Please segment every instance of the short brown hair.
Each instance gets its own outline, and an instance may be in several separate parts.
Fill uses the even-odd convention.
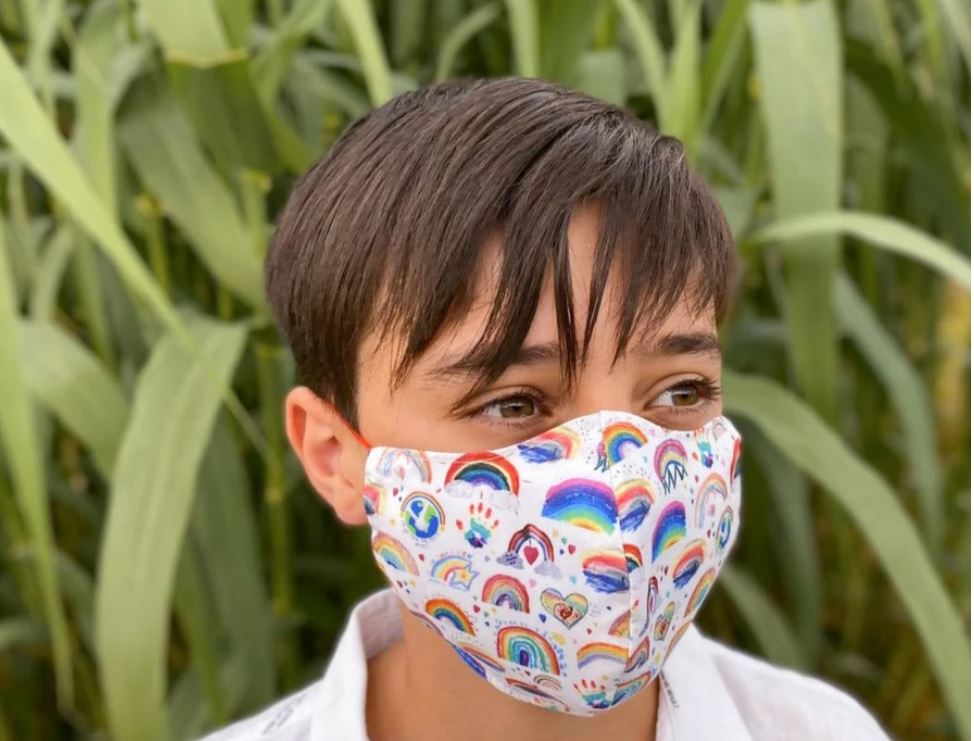
[[[727,220],[705,182],[688,167],[680,141],[660,133],[621,108],[557,84],[534,79],[507,78],[456,80],[403,93],[349,125],[337,142],[297,183],[281,216],[265,262],[265,288],[276,324],[294,354],[298,382],[331,402],[357,428],[356,398],[359,349],[366,336],[377,327],[384,337],[396,332],[405,342],[393,383],[398,384],[441,329],[464,315],[473,295],[472,281],[485,239],[497,229],[503,234],[500,279],[488,325],[470,360],[481,376],[468,398],[494,381],[511,362],[531,326],[546,270],[552,270],[560,341],[566,375],[573,380],[580,356],[585,357],[613,259],[624,260],[615,360],[620,357],[636,328],[656,326],[684,295],[695,312],[712,307],[719,324],[728,309],[737,275],[737,257]],[[595,200],[602,215],[582,350],[577,344],[566,231],[574,207]]]

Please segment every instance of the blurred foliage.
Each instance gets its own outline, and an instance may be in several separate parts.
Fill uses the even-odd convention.
[[[625,106],[684,141],[690,162],[712,182],[733,224],[743,262],[743,288],[724,330],[726,408],[745,435],[745,526],[731,566],[700,619],[705,630],[722,640],[832,681],[861,699],[896,737],[961,738],[970,734],[970,416],[970,19],[962,0],[854,0],[775,3],[768,0],[136,0],[0,0],[0,669],[0,740],[82,737],[129,739],[187,738],[247,714],[318,676],[351,605],[381,584],[365,533],[341,527],[309,488],[283,437],[281,400],[292,381],[293,363],[269,322],[260,288],[261,263],[275,216],[293,183],[351,120],[400,92],[452,76],[526,75],[556,80]]]

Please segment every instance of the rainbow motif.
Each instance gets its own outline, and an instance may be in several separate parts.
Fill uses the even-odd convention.
[[[609,630],[609,635],[616,638],[626,638],[629,636],[630,628],[631,614],[628,610],[618,616],[611,624]]]
[[[683,588],[694,576],[703,564],[705,556],[705,542],[701,539],[694,539],[686,548],[676,561],[672,568],[672,577],[674,585],[679,588]]]
[[[622,552],[615,550],[597,550],[592,552],[583,560],[582,570],[588,584],[597,591],[604,593],[613,593],[627,590],[629,586],[628,570],[625,558]]]
[[[732,482],[741,475],[741,452],[742,442],[740,438],[737,438],[734,443],[730,465],[730,478]]]
[[[401,506],[401,515],[404,527],[409,534],[420,540],[429,540],[435,537],[442,529],[445,518],[444,512],[439,502],[430,495],[423,492],[414,492],[404,499]]]
[[[460,607],[449,600],[442,598],[433,598],[426,602],[425,610],[428,615],[438,621],[444,622],[456,629],[465,633],[473,635],[475,631],[472,623]]]
[[[615,693],[612,700],[612,706],[616,705],[635,694],[647,686],[651,680],[651,676],[649,671],[632,679],[617,684]]]
[[[557,700],[549,694],[539,687],[525,681],[512,677],[505,677],[505,681],[512,687],[525,692],[529,694],[549,700]]]
[[[644,665],[649,658],[649,640],[646,636],[638,645],[626,664],[625,668],[625,672],[633,671]]]
[[[630,532],[635,530],[641,525],[651,506],[655,501],[655,494],[649,482],[644,479],[633,479],[618,486],[615,493],[621,530]]]
[[[560,691],[562,686],[560,681],[554,677],[542,674],[534,675],[533,681],[540,687],[555,691]]]
[[[428,629],[437,635],[442,637],[442,632],[437,623],[424,613],[418,612],[410,609],[411,614],[418,619]]]
[[[394,477],[403,483],[429,483],[431,479],[431,472],[430,463],[426,455],[423,451],[398,448],[387,448],[382,453],[377,465],[379,472],[386,478]]]
[[[712,467],[714,458],[711,445],[706,439],[698,439],[697,445],[701,462],[708,468]]]
[[[652,613],[655,612],[656,604],[658,599],[659,593],[658,581],[656,576],[652,576],[649,581],[648,588],[648,613]]]
[[[665,639],[670,627],[675,611],[675,602],[670,602],[657,618],[654,626],[653,637],[655,641],[659,642]]]
[[[572,477],[548,489],[542,511],[542,516],[568,523],[584,529],[608,534],[613,531],[618,515],[614,492],[609,486],[601,482]]]
[[[686,522],[684,506],[678,501],[671,501],[661,512],[656,522],[652,537],[652,560],[654,564],[664,551],[680,542],[686,535]]]
[[[508,551],[519,555],[533,565],[540,555],[543,561],[554,561],[554,549],[550,538],[539,528],[532,524],[528,524],[513,535],[508,546]]]
[[[647,594],[647,608],[645,614],[645,619],[639,634],[641,636],[645,634],[649,626],[652,616],[656,609],[657,603],[659,599],[659,590],[658,581],[656,576],[652,576],[649,580]]]
[[[625,647],[615,644],[603,642],[593,642],[582,646],[577,653],[577,660],[579,668],[583,668],[594,661],[604,660],[623,665],[627,662],[628,656],[628,652]]]
[[[462,650],[478,661],[481,664],[487,668],[499,673],[504,673],[505,668],[502,664],[498,662],[496,658],[482,651],[474,645],[459,641],[456,645]]]
[[[568,706],[562,701],[546,692],[542,689],[527,682],[513,677],[505,677],[505,680],[510,687],[524,692],[534,697],[545,701],[545,706],[551,709],[560,709],[564,711],[568,710]]]
[[[733,525],[733,512],[731,508],[727,507],[722,514],[717,526],[716,535],[716,540],[719,551],[723,551],[726,547],[731,538]]]
[[[570,459],[575,455],[581,444],[580,436],[573,430],[567,427],[561,426],[545,432],[517,445],[520,456],[530,463],[542,463]]]
[[[363,504],[367,515],[371,516],[380,512],[382,502],[385,497],[385,489],[380,484],[370,483],[363,486]]]
[[[517,496],[519,489],[519,478],[517,470],[510,461],[503,457],[489,452],[476,452],[465,454],[459,457],[450,465],[445,477],[445,486],[455,481],[462,481],[472,486],[483,486],[495,491],[507,491]]]
[[[470,556],[447,554],[433,563],[431,567],[431,576],[446,583],[451,587],[468,592],[473,579],[480,573],[473,570]]]
[[[724,479],[718,473],[711,473],[704,481],[697,494],[696,509],[696,523],[698,528],[704,528],[708,519],[716,514],[717,501],[726,501],[728,494]]]
[[[463,649],[456,645],[450,643],[451,646],[457,654],[464,662],[469,667],[482,678],[486,678],[486,671],[483,665],[473,656]]]
[[[716,567],[711,567],[701,576],[689,598],[684,615],[689,616],[695,614],[705,599],[716,577]]]
[[[371,546],[375,557],[397,570],[418,576],[417,565],[410,552],[401,542],[386,534],[378,534],[372,539]]]
[[[665,663],[683,635],[689,628],[692,623],[688,621],[682,624],[676,631],[670,641],[665,651],[662,663]]]
[[[643,566],[643,558],[640,549],[635,545],[631,543],[624,543],[624,552],[627,568],[627,572],[631,573],[635,570]]]
[[[529,594],[525,586],[514,577],[503,574],[496,574],[486,581],[483,588],[482,598],[484,602],[522,612],[530,612],[529,603]]]
[[[643,432],[632,424],[627,422],[616,422],[607,426],[603,433],[603,444],[608,465],[612,465],[620,461],[631,452],[647,444],[647,438]]]
[[[537,633],[521,626],[505,626],[497,632],[497,653],[500,658],[530,669],[560,676],[560,667],[557,655],[547,640]]]
[[[687,454],[685,448],[679,440],[671,438],[664,441],[655,451],[654,464],[657,475],[664,486],[664,493],[670,493],[679,481],[686,477]]]

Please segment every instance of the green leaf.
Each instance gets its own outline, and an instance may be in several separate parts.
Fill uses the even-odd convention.
[[[119,137],[127,156],[146,188],[153,192],[165,211],[190,239],[191,245],[221,283],[255,307],[263,310],[264,302],[261,280],[261,264],[233,195],[208,162],[189,123],[166,88],[157,79],[147,78],[136,84],[125,102],[118,127]]]
[[[245,324],[227,324],[197,317],[187,323],[203,354],[195,358],[175,336],[165,336],[155,347],[137,385],[131,418],[118,454],[112,480],[112,492],[99,561],[99,579],[96,598],[96,631],[101,677],[112,736],[122,741],[130,739],[162,739],[167,737],[165,703],[168,630],[175,569],[192,508],[197,474],[221,403],[221,386],[229,383],[242,351],[247,333]],[[214,380],[210,369],[219,374]]]
[[[373,105],[378,107],[393,97],[393,86],[388,63],[379,31],[372,12],[371,3],[366,0],[337,0],[342,17],[350,30],[357,51],[362,62],[365,80]]]
[[[661,122],[667,120],[666,99],[666,62],[662,47],[651,21],[641,6],[634,0],[615,0],[618,9],[633,40],[648,91],[655,104],[657,121]]]
[[[273,619],[263,574],[260,534],[252,505],[251,491],[242,451],[234,438],[227,416],[220,413],[198,476],[196,501],[192,518],[190,536],[201,556],[200,563],[220,622],[222,635],[227,636],[230,654],[237,658],[243,680],[242,700],[245,709],[258,710],[273,698],[275,669],[273,655],[275,641]],[[247,615],[247,620],[240,620],[239,615]]]
[[[274,138],[252,76],[249,61],[242,59],[233,59],[204,67],[197,67],[178,62],[169,63],[168,70],[173,89],[193,124],[195,130],[215,159],[226,171],[233,173],[242,167],[266,172],[274,170],[276,165]]]
[[[101,363],[85,346],[56,325],[44,322],[22,320],[20,324],[20,355],[26,383],[32,394],[52,412],[64,426],[74,434],[91,453],[95,463],[104,477],[109,479],[128,414],[128,403],[115,380]]]
[[[153,32],[158,38],[168,60],[177,60],[188,64],[203,66],[221,62],[237,53],[232,52],[223,26],[215,0],[140,0],[139,4]]]
[[[628,94],[625,57],[618,48],[589,50],[581,55],[575,77],[575,87],[584,92],[618,106],[625,106]]]
[[[523,0],[505,0],[506,7],[512,38],[514,65],[517,74],[522,77],[536,78],[540,75],[541,69],[539,20],[536,6],[534,0],[527,2]]]
[[[935,558],[939,558],[945,528],[942,489],[943,477],[938,457],[932,404],[921,376],[857,290],[854,283],[844,274],[840,274],[835,286],[834,307],[842,325],[884,387],[890,402],[897,412],[903,437],[903,455],[908,460],[919,495],[919,509],[928,546]]]
[[[809,661],[818,655],[822,642],[822,583],[818,544],[816,539],[814,515],[812,510],[808,480],[789,460],[782,458],[759,430],[754,429],[748,439],[750,455],[758,463],[766,480],[776,515],[775,531],[779,534],[775,541],[780,551],[774,555],[780,560],[776,571],[786,575],[785,586],[792,599],[792,621],[803,646],[802,655]]]
[[[971,285],[970,263],[945,243],[907,224],[889,217],[852,211],[834,211],[780,220],[748,236],[748,241],[760,244],[773,241],[800,242],[800,249],[814,249],[812,245],[801,241],[807,237],[826,235],[849,235],[888,251],[924,264],[968,289]]]
[[[700,36],[701,0],[692,0],[684,10],[675,44],[670,56],[669,72],[666,83],[666,118],[662,122],[664,131],[679,138],[683,144],[689,160],[694,163],[697,158],[697,149],[700,119]]]
[[[924,646],[944,696],[958,726],[965,737],[970,731],[970,646],[960,617],[938,575],[915,528],[889,485],[871,468],[856,456],[835,433],[805,404],[774,381],[724,370],[725,410],[749,418],[781,452],[802,471],[821,484],[850,515],[873,550],[901,599]]]
[[[727,563],[721,570],[717,583],[721,585],[744,618],[761,647],[765,656],[775,664],[798,669],[807,669],[807,662],[799,643],[783,615],[758,583],[747,574]]]
[[[11,618],[0,619],[0,654],[10,651],[22,644],[32,647],[42,647],[45,637],[43,628],[28,617],[16,618]]]
[[[780,219],[839,207],[841,192],[843,135],[842,124],[842,55],[838,25],[830,0],[815,0],[800,4],[752,3],[749,11],[751,34],[760,89],[760,109],[765,122],[775,214]],[[831,305],[832,280],[839,261],[839,241],[830,235],[818,235],[783,251],[787,283],[784,312],[789,326],[790,351],[799,386],[804,394],[827,420],[834,420],[838,371],[838,357],[835,318],[821,307]],[[796,153],[814,153],[814,156],[796,156]]]
[[[0,39],[0,87],[4,92],[4,105],[0,106],[0,131],[37,176],[93,239],[101,245],[128,284],[147,302],[149,306],[169,327],[178,331],[180,327],[178,317],[169,301],[155,283],[138,254],[86,178],[65,144],[43,112],[13,60],[6,45]]]
[[[55,546],[45,483],[44,459],[35,423],[34,410],[17,353],[21,347],[17,308],[18,304],[9,270],[3,220],[0,218],[0,410],[0,441],[9,469],[17,501],[30,538],[37,581],[43,604],[53,652],[58,703],[62,711],[67,711],[73,703],[73,686],[71,644],[54,561]]]
[[[262,99],[266,102],[273,101],[296,53],[308,36],[325,21],[333,6],[333,0],[297,0],[292,6],[287,15],[253,61],[253,72]]]
[[[750,0],[729,0],[721,6],[720,19],[708,39],[706,52],[703,63],[700,82],[702,105],[700,131],[704,133],[708,130],[729,82],[731,72],[734,70],[742,49]]]
[[[541,70],[543,78],[571,86],[576,83],[578,67],[583,53],[588,47],[592,37],[595,19],[599,9],[599,3],[588,0],[541,0],[538,4],[540,23]]]
[[[484,29],[491,25],[500,15],[501,9],[497,3],[489,3],[474,9],[469,13],[446,34],[439,48],[436,67],[435,82],[442,82],[450,77],[460,50],[473,38]]]

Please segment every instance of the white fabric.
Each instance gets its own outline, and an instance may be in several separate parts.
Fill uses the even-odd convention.
[[[889,739],[871,715],[853,698],[821,680],[775,666],[728,647],[702,635],[692,624],[664,665],[661,673],[656,741],[693,741],[697,739],[800,741],[838,740],[873,741]],[[204,741],[367,741],[365,707],[368,660],[402,637],[403,631],[398,599],[388,587],[369,596],[356,605],[339,640],[323,678],[252,716],[205,737]]]
[[[632,701],[657,675],[669,651],[694,619],[732,548],[739,530],[742,487],[740,474],[741,436],[730,419],[720,416],[693,430],[668,429],[627,411],[601,410],[567,421],[521,442],[488,451],[460,453],[373,446],[365,465],[364,503],[372,531],[372,550],[377,564],[406,607],[453,647],[478,676],[512,698],[544,708],[585,716],[608,712],[621,703]]]

